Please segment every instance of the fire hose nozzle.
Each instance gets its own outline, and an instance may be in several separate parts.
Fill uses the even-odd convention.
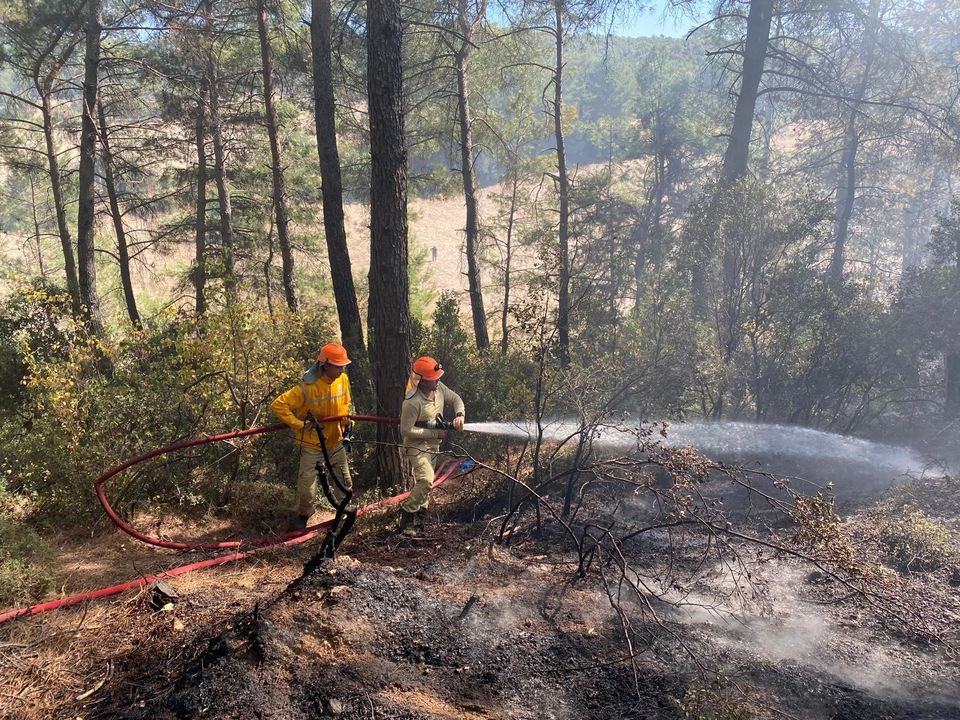
[[[417,427],[434,430],[449,430],[454,428],[453,424],[444,420],[442,416],[438,414],[434,420],[426,421],[419,421],[414,424]]]

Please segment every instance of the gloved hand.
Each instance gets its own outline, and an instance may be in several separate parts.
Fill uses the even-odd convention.
[[[464,415],[457,415],[453,420],[452,425],[455,430],[462,431],[464,426]]]

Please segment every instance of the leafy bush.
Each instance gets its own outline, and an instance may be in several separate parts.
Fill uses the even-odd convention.
[[[102,516],[91,487],[93,480],[105,469],[129,457],[181,440],[274,422],[268,406],[276,395],[297,380],[323,341],[336,336],[331,327],[336,314],[325,308],[294,314],[279,310],[272,314],[238,305],[233,310],[209,314],[201,321],[172,314],[155,319],[150,329],[118,339],[94,339],[78,329],[66,337],[56,353],[22,343],[20,353],[26,371],[21,382],[22,396],[17,408],[18,422],[0,423],[0,470],[20,497],[27,497],[38,519],[54,519],[61,524],[89,524]],[[213,444],[139,465],[111,483],[109,495],[120,509],[146,504],[205,510],[224,506],[239,481],[279,476],[289,454],[289,439],[277,436],[228,444]],[[100,357],[110,359],[110,373],[101,371]]]
[[[48,592],[54,588],[57,577],[53,567],[54,551],[53,547],[41,539],[36,532],[24,524],[8,518],[0,517],[0,606],[6,607],[39,600]]]
[[[880,539],[890,558],[898,569],[908,572],[921,572],[939,569],[949,562],[956,554],[948,530],[942,525],[926,516],[922,511],[913,510],[900,519],[887,522],[880,530]]]

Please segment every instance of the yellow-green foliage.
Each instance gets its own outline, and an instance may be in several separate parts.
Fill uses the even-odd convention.
[[[0,425],[0,470],[19,494],[30,498],[33,511],[59,522],[89,522],[101,515],[91,488],[95,478],[105,469],[129,457],[184,439],[275,422],[268,408],[274,397],[297,380],[322,343],[337,337],[333,330],[335,314],[326,308],[294,314],[283,311],[267,312],[239,305],[229,311],[210,313],[203,320],[172,314],[152,319],[150,329],[138,333],[128,329],[122,338],[94,339],[67,319],[59,322],[67,329],[57,347],[22,344],[23,375],[16,421]],[[155,503],[206,508],[224,504],[242,473],[279,476],[289,451],[289,439],[279,435],[226,445],[222,443],[152,461],[111,480],[110,495],[122,507]],[[108,358],[110,370],[106,372],[100,358]]]
[[[949,562],[955,557],[956,551],[952,544],[949,532],[943,525],[927,517],[921,510],[907,510],[903,518],[885,523],[880,530],[880,539],[890,558],[897,568],[905,571],[920,572],[938,569]]]
[[[54,554],[53,548],[39,537],[32,529],[21,523],[11,519],[0,517],[0,608],[36,601],[53,588],[56,581],[56,574],[52,565]]]

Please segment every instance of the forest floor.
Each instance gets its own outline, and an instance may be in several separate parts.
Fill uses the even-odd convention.
[[[791,561],[767,562],[756,582],[766,590],[761,605],[732,614],[707,610],[695,603],[659,609],[663,625],[634,619],[646,643],[634,647],[635,666],[623,641],[623,628],[599,578],[575,581],[575,565],[555,524],[547,523],[538,537],[527,524],[507,546],[491,543],[499,522],[453,515],[461,486],[439,488],[429,524],[416,539],[396,535],[378,521],[362,520],[337,559],[295,584],[312,548],[300,548],[171,579],[181,599],[166,610],[151,609],[147,592],[134,592],[0,626],[0,718],[78,718],[341,718],[430,720],[448,718],[667,718],[731,720],[772,717],[847,720],[957,719],[960,715],[960,601],[950,568],[916,576],[909,601],[935,607],[937,641],[919,639],[820,573]],[[183,556],[139,545],[118,532],[89,538],[62,537],[61,563],[67,577],[65,591],[91,589],[186,562]],[[901,512],[903,492],[860,507],[845,522],[866,556],[873,552],[877,520]],[[960,528],[960,506],[954,486],[911,491],[911,503],[937,512],[956,542]],[[165,532],[194,540],[228,530],[211,520],[200,525],[165,526]]]

